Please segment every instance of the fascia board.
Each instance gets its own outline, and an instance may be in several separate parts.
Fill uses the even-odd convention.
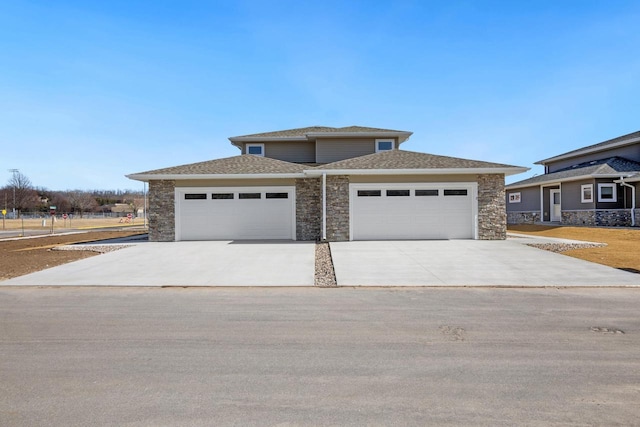
[[[324,174],[331,175],[423,175],[468,174],[504,174],[507,176],[525,172],[530,168],[518,167],[512,168],[457,168],[435,169],[322,169],[304,170],[306,176],[320,176]]]
[[[640,137],[624,140],[604,146],[588,148],[585,148],[581,150],[569,153],[563,154],[553,157],[535,162],[534,164],[543,165],[548,163],[580,156],[587,154],[596,153],[601,151],[605,151],[610,149],[617,148],[632,144],[640,141]]]
[[[274,173],[272,174],[266,173],[260,174],[135,174],[125,175],[129,179],[147,182],[153,180],[208,180],[231,179],[263,179],[267,178],[274,179],[274,178],[279,179],[304,178],[306,174],[302,173]]]

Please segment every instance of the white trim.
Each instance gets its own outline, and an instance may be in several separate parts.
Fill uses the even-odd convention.
[[[192,192],[203,192],[207,193],[207,201],[209,201],[209,194],[213,192],[220,193],[233,193],[235,194],[243,192],[260,192],[261,194],[269,192],[287,192],[292,200],[291,206],[292,230],[292,240],[297,240],[296,229],[297,220],[296,213],[296,190],[295,186],[288,185],[286,186],[243,186],[231,187],[227,186],[223,187],[210,186],[200,187],[175,187],[174,193],[175,219],[174,217],[175,241],[181,241],[181,206],[185,199],[181,195]],[[234,200],[238,200],[238,196],[234,196]]]
[[[598,183],[598,202],[607,203],[617,203],[617,184],[615,183]],[[613,189],[612,194],[613,198],[611,199],[603,199],[601,193],[601,189],[604,187],[610,187]]]
[[[248,143],[246,144],[245,145],[245,154],[256,155],[254,156],[264,157],[265,155],[265,144],[263,143]],[[261,149],[261,154],[249,153],[249,148],[252,147],[260,147]]]
[[[442,182],[420,183],[413,182],[401,183],[382,183],[349,183],[349,240],[353,241],[353,229],[354,219],[353,204],[351,200],[357,198],[357,190],[376,189],[384,190],[391,189],[408,189],[412,191],[410,194],[414,194],[415,189],[443,189],[446,187],[452,187],[458,189],[465,189],[470,190],[470,194],[472,206],[472,231],[473,239],[478,240],[478,182]],[[385,192],[381,190],[381,197],[387,197]]]
[[[595,153],[602,151],[606,151],[611,149],[633,144],[640,141],[640,137],[636,137],[634,138],[626,139],[618,142],[591,148],[588,147],[571,152],[563,154],[536,162],[534,163],[543,165],[549,163],[565,159],[570,158],[581,156],[586,154]]]
[[[551,187],[558,186],[558,189],[562,190],[562,186],[561,182],[553,182],[553,183],[541,185],[539,186],[540,192],[540,221],[543,222],[551,222],[551,212],[549,212],[549,221],[545,221],[544,216],[544,188],[547,187]]]
[[[593,184],[584,184],[582,185],[581,186],[581,203],[593,203],[594,201],[594,197],[593,190],[594,192]],[[586,200],[585,195],[585,189],[589,189],[591,193],[591,198]]]
[[[395,149],[395,139],[389,138],[385,138],[387,139],[375,139],[375,152],[378,153],[378,152],[391,151]],[[381,143],[382,142],[390,142],[391,144],[391,149],[387,150],[381,150],[379,147],[379,143]]]
[[[561,187],[557,189],[550,189],[550,203],[549,222],[558,222],[562,220],[562,194]],[[557,193],[560,199],[560,203],[556,204],[554,200],[554,195]],[[559,206],[559,215],[555,217],[555,206]]]

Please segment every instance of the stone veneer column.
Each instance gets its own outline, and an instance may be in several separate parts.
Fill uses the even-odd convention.
[[[321,238],[321,223],[322,207],[321,200],[322,194],[320,178],[302,178],[296,180],[296,239],[301,241],[318,240]]]
[[[327,214],[326,223],[327,241],[349,241],[349,177],[344,175],[338,175],[336,176],[327,176]]]
[[[487,175],[477,175],[478,189],[478,238],[481,240],[502,240],[506,239],[506,207],[504,183],[504,175],[492,174]]]
[[[175,241],[175,180],[156,180],[149,182],[149,240],[157,242]]]

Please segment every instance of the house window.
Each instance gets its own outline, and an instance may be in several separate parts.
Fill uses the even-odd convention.
[[[598,202],[617,202],[616,184],[610,183],[612,184],[598,184]]]
[[[246,144],[246,153],[249,154],[259,156],[264,156],[264,144]]]
[[[467,196],[468,193],[466,189],[445,189],[444,192],[444,196]]]
[[[593,201],[593,185],[591,184],[581,185],[581,202],[584,203],[592,203]]]
[[[415,190],[415,196],[439,196],[439,190],[437,189],[425,189],[421,190],[417,189],[419,190]]]
[[[381,190],[358,190],[357,195],[359,197],[380,197],[381,195]]]
[[[234,194],[232,193],[213,193],[212,195],[212,199],[216,200],[217,199],[234,199]]]
[[[185,200],[206,200],[207,198],[207,194],[205,193],[186,193],[185,196]]]
[[[284,192],[282,193],[266,193],[266,199],[287,199],[288,197],[288,193]]]
[[[261,193],[239,193],[239,199],[261,199]]]
[[[386,190],[386,195],[387,197],[394,196],[410,196],[410,190]]]
[[[392,140],[376,139],[376,143],[375,141],[376,147],[376,152],[387,151],[393,150],[394,146],[394,140]]]
[[[521,192],[516,192],[512,193],[509,193],[509,203],[520,203],[521,201]]]

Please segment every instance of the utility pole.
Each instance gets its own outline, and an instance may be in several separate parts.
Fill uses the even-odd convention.
[[[16,219],[16,183],[17,185],[16,178],[16,174],[20,171],[17,169],[9,169],[8,171],[12,173],[13,175],[13,219]]]

